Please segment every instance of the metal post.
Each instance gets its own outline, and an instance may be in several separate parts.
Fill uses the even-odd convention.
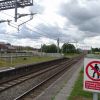
[[[98,100],[98,93],[94,92],[93,95],[93,100]]]
[[[41,46],[41,58],[42,56],[42,50],[43,52],[42,47],[42,43]]]
[[[17,0],[15,2],[15,22],[17,22]]]
[[[91,48],[91,55],[93,53],[92,50],[92,45]]]
[[[57,40],[57,53],[59,53],[59,37]]]
[[[11,65],[12,63],[12,52],[11,54]]]

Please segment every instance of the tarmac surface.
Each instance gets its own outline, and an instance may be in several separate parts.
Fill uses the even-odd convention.
[[[75,81],[76,81],[80,71],[83,66],[83,59],[81,59],[81,60],[77,62],[77,63],[72,66],[74,67],[72,67],[67,71],[66,72],[65,74],[64,74],[52,84],[44,91],[37,97],[33,100],[68,100],[68,96],[69,96],[73,88]]]

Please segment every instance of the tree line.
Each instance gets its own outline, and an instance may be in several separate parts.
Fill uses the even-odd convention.
[[[95,53],[96,52],[100,52],[100,48],[92,48],[92,52]]]
[[[49,53],[57,53],[58,50],[60,54],[61,53],[74,53],[78,52],[78,51],[73,44],[65,43],[64,43],[61,48],[60,48],[54,44],[48,45],[44,44],[43,46],[42,44],[41,50],[42,52]]]

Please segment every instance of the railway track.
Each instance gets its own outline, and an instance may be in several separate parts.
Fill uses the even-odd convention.
[[[64,61],[68,60],[68,58],[59,58],[61,59],[57,59],[45,62],[42,62],[34,64],[35,63],[31,64],[27,64],[29,65],[25,64],[27,65],[16,66],[13,68],[5,69],[0,71],[0,85],[3,83],[5,83],[9,81],[11,81],[20,77],[28,75],[32,73],[34,73],[44,69],[52,66],[55,65],[59,64]]]
[[[34,73],[24,76],[17,78],[16,79],[5,82],[4,81],[1,85],[0,83],[0,92],[4,91],[12,87],[21,83],[30,79],[38,76],[42,74],[51,70],[53,70],[59,66],[60,66],[66,63],[67,62],[63,62],[57,65],[54,65],[50,67],[43,70],[37,71],[39,72]]]
[[[25,100],[26,97],[29,96],[27,97],[31,96],[32,92],[37,88],[42,85],[43,85],[48,81],[54,77],[58,74],[59,74],[66,69],[64,67],[57,72],[55,72],[55,73],[51,75],[47,78],[43,80],[35,86],[33,87],[29,90],[24,93],[18,97],[13,100]],[[70,66],[74,63],[73,62],[68,65],[69,66]],[[67,66],[67,68],[68,68],[68,67]]]
[[[67,69],[73,64],[81,58],[79,57],[75,58],[74,58],[67,60],[66,60],[58,64],[53,65],[46,68],[38,71],[34,73],[31,73],[31,74],[20,77],[13,80],[12,80],[6,82],[2,82],[4,83],[0,84],[0,98],[3,100],[5,100],[5,98],[8,98],[7,100],[24,100],[25,96],[28,95],[37,88],[43,84],[44,84],[49,80],[66,69]],[[11,93],[10,95],[10,91],[11,92],[13,91],[15,92],[16,90],[16,93]],[[5,97],[4,96],[5,94]]]
[[[71,59],[66,62],[65,65],[63,65],[63,67],[62,67],[63,68],[58,71],[58,72],[56,72],[44,80],[43,80],[39,83],[36,86],[32,87],[30,90],[27,91],[21,95],[13,100],[26,100],[27,97],[29,97],[30,99],[32,92],[34,92],[34,89],[35,89],[39,87],[44,84],[51,79],[56,76],[57,74],[60,74],[62,71],[67,70],[72,64],[74,64],[77,60],[79,60],[79,58],[78,59],[75,58],[75,59]],[[66,67],[66,66],[68,66]],[[67,68],[67,69],[66,68]]]

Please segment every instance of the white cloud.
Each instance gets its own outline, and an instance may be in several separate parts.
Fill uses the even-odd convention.
[[[99,25],[100,27],[100,20],[99,22],[100,16],[100,0],[35,0],[34,2],[34,6],[32,7],[27,7],[23,9],[18,9],[18,13],[30,13],[30,11],[37,12],[37,13],[33,18],[33,20],[29,21],[25,26],[25,24],[20,26],[20,30],[18,34],[17,31],[17,29],[10,26],[9,27],[7,23],[5,24],[0,24],[1,30],[0,28],[0,32],[2,35],[0,34],[0,35],[2,38],[0,41],[4,41],[9,42],[16,45],[21,45],[25,46],[25,45],[38,47],[42,45],[40,44],[47,43],[47,44],[56,43],[57,38],[60,38],[60,42],[62,42],[61,44],[64,42],[72,41],[76,41],[76,39],[79,43],[83,43],[86,45],[90,44],[91,46],[96,47],[100,47],[100,41],[99,43],[100,37],[100,30]],[[8,10],[6,11],[0,12],[0,19],[8,19],[13,20],[12,23],[15,27],[18,27],[18,25],[26,21],[30,18],[30,16],[24,17],[20,19],[19,18],[17,23],[14,22],[14,10]],[[5,33],[7,34],[5,37]]]
[[[100,36],[94,36],[96,37],[91,37],[84,39],[84,43],[89,45],[93,47],[97,47],[100,48],[100,41],[99,43],[100,39]]]

